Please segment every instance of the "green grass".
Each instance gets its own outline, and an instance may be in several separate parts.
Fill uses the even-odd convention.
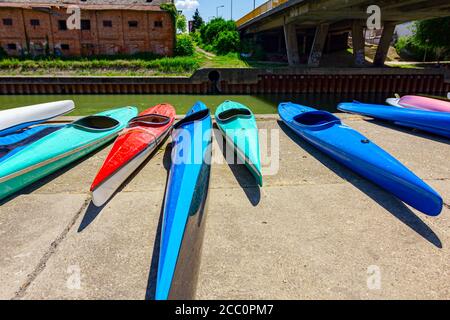
[[[285,66],[286,64],[249,61],[241,58],[238,53],[231,53],[223,56],[197,51],[193,56],[185,57],[160,57],[150,54],[139,54],[132,56],[119,55],[113,56],[99,56],[71,58],[51,57],[39,57],[35,58],[27,57],[22,58],[6,57],[0,59],[0,75],[8,75],[15,76],[19,75],[30,76],[43,76],[47,75],[58,76],[66,75],[67,76],[190,76],[200,68],[273,68]]]
[[[116,59],[110,58],[102,58],[94,57],[92,58],[75,58],[71,59],[51,58],[35,58],[37,59],[25,58],[21,59],[15,58],[4,58],[0,60],[0,73],[5,74],[21,74],[25,75],[30,74],[35,74],[39,75],[46,74],[94,75],[141,75],[164,74],[180,74],[182,75],[192,73],[200,67],[200,63],[196,57],[187,57],[159,58],[151,59],[132,57],[126,59],[121,57]]]

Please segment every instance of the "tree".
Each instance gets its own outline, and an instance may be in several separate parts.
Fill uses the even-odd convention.
[[[215,40],[216,40],[220,33],[227,31],[237,31],[236,23],[233,21],[227,21],[222,18],[216,18],[211,20],[208,24],[205,24],[200,30],[202,42],[206,44],[212,45]]]
[[[193,16],[192,32],[195,32],[201,29],[201,28],[204,24],[204,20],[203,19],[200,15],[198,8],[197,8]]]
[[[438,60],[442,58],[445,53],[450,49],[450,17],[446,17],[444,18],[440,18],[428,20],[418,21],[415,25],[415,29],[414,42],[418,45],[434,52]]]
[[[177,18],[176,19],[176,27],[178,32],[181,33],[186,33],[187,29],[187,22],[186,17],[182,14],[178,14]]]

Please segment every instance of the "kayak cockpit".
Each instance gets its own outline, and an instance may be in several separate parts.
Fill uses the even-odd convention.
[[[217,120],[224,122],[230,121],[234,119],[239,117],[242,118],[250,118],[252,115],[251,111],[247,109],[243,108],[234,108],[222,112],[217,115]]]
[[[203,110],[193,113],[181,120],[174,125],[174,129],[177,129],[185,125],[186,124],[198,121],[201,121],[205,119],[210,116],[210,110],[208,109],[203,109]]]
[[[108,131],[116,128],[120,125],[119,121],[113,118],[106,116],[88,116],[73,122],[71,125],[85,130],[96,131]]]
[[[293,118],[293,121],[299,125],[308,127],[311,129],[315,129],[320,130],[326,128],[335,124],[340,124],[341,122],[339,118],[330,113],[323,111],[312,111],[310,112],[306,112],[298,115]]]
[[[140,116],[134,118],[129,121],[128,126],[128,127],[139,126],[144,126],[159,127],[164,126],[170,123],[171,118],[169,117],[157,114],[150,114],[146,115]]]

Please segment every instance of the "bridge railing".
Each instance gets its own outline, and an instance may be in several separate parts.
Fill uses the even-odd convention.
[[[240,19],[236,22],[238,27],[239,27],[243,25],[249,21],[256,18],[261,15],[279,6],[280,5],[285,3],[289,1],[290,0],[270,0],[255,9]]]

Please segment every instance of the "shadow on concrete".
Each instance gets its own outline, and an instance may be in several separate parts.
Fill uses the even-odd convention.
[[[450,145],[450,139],[431,133],[417,129],[396,125],[395,124],[391,122],[374,119],[371,119],[367,120],[367,118],[365,121],[390,129],[395,130],[402,132],[419,137],[426,139],[431,140],[445,144]]]
[[[261,196],[260,188],[255,178],[244,164],[240,163],[243,161],[237,159],[237,155],[233,147],[228,145],[225,139],[218,128],[216,124],[214,124],[214,135],[218,145],[225,159],[227,159],[227,152],[233,152],[233,163],[229,163],[229,160],[227,163],[236,179],[241,187],[245,193],[248,199],[253,206],[257,206],[260,202]]]
[[[128,185],[141,171],[153,158],[161,149],[160,148],[156,148],[140,166],[135,170],[111,197],[103,206],[99,207],[95,206],[92,201],[90,203],[81,222],[77,232],[81,232],[88,227],[115,196],[117,194],[124,190]],[[160,146],[163,146],[167,139],[169,135],[161,142]]]
[[[388,192],[350,170],[302,139],[298,136],[286,125],[281,121],[277,122],[286,135],[299,145],[303,149],[313,156],[325,166],[331,170],[343,179],[349,182],[368,196],[406,225],[438,248],[442,248],[442,244],[439,238],[429,226],[428,226],[418,217],[400,200]]]
[[[158,270],[161,239],[161,234],[163,219],[164,205],[166,197],[166,191],[164,194],[163,201],[161,207],[158,225],[155,236],[150,268],[148,277],[146,293],[145,300],[154,300],[156,295],[157,272]],[[166,179],[166,187],[167,185],[170,172],[171,161],[172,147],[171,142],[166,148],[163,159],[163,163],[164,167],[167,172]],[[167,186],[166,189],[167,192]]]
[[[18,191],[12,195],[0,201],[0,206],[12,200],[21,195],[26,195],[31,194],[40,188],[51,182],[55,179],[69,171],[73,169],[86,160],[100,152],[111,144],[110,142],[92,152],[73,162],[65,166],[51,174],[29,185]]]

